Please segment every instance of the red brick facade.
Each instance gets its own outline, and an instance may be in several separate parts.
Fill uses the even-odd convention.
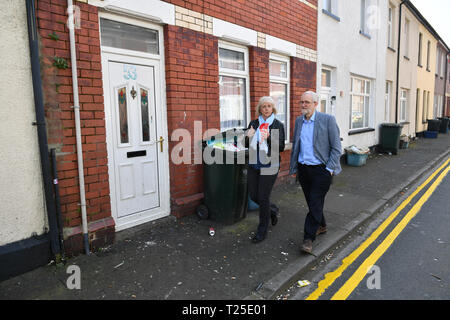
[[[167,0],[165,1],[184,8],[198,12],[257,31],[277,37],[316,50],[317,30],[317,10],[312,8],[298,0],[196,0]],[[317,7],[317,0],[308,0],[309,3]]]
[[[81,219],[79,194],[71,70],[54,66],[55,57],[63,58],[70,64],[69,34],[66,24],[66,0],[37,0],[38,29],[41,39],[42,70],[49,144],[56,149],[63,222],[67,237],[66,248],[68,252],[81,252]],[[76,29],[76,37],[82,137],[87,208],[91,245],[94,249],[114,240],[114,223],[111,213],[111,204],[108,171],[108,156],[106,146],[105,113],[103,93],[101,55],[99,32],[98,9],[94,6],[79,2],[74,2],[81,10],[81,29]],[[220,128],[219,97],[218,37],[172,25],[164,25],[164,40],[167,122],[169,136],[169,156],[178,141],[170,141],[171,134],[175,129],[182,128],[189,130],[194,138],[194,121],[201,121],[203,133],[208,128]],[[316,50],[317,24],[317,10],[297,0],[288,1],[280,0],[227,0],[223,1],[207,0],[168,0],[167,2],[223,20]],[[176,165],[170,160],[170,185],[171,213],[178,217],[193,213],[203,196],[202,164],[186,164]],[[292,137],[295,118],[300,114],[299,103],[301,94],[307,90],[314,90],[316,83],[316,63],[291,56],[290,116],[291,128],[290,133]],[[249,52],[251,116],[255,118],[255,107],[260,97],[269,95],[269,51],[262,48],[249,46]],[[281,177],[288,175],[290,150],[282,154]],[[317,0],[309,0],[310,4],[317,5]]]
[[[78,253],[81,249],[81,230],[80,197],[79,190],[73,101],[72,78],[70,59],[69,33],[67,26],[67,0],[38,0],[37,5],[38,30],[41,42],[41,64],[49,147],[57,149],[57,162],[63,226],[71,232],[65,246],[68,253]],[[81,29],[76,30],[78,76],[81,126],[88,222],[97,221],[89,226],[91,244],[94,249],[111,241],[114,224],[111,217],[110,193],[108,178],[104,104],[103,95],[98,16],[97,8],[83,3],[76,3],[81,10]],[[55,57],[66,59],[69,68],[54,67]]]

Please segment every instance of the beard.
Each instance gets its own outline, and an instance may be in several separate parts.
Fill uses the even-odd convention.
[[[301,111],[302,115],[307,115],[311,113],[311,110],[307,109],[302,109]]]

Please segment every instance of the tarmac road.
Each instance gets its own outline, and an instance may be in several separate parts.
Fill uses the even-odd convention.
[[[324,300],[333,299],[366,300],[448,300],[450,296],[450,253],[449,249],[450,235],[448,231],[450,224],[450,208],[448,198],[450,191],[449,163],[439,169],[435,168],[436,175],[419,191],[419,184],[424,185],[422,181],[399,201],[396,207],[384,213],[369,225],[366,230],[357,235],[343,248],[336,250],[334,258],[330,255],[329,261],[322,261],[322,266],[313,267],[303,278],[312,277],[312,285],[306,288],[299,288],[295,285],[285,292],[285,296],[292,296],[291,300],[316,299]],[[399,214],[367,249],[350,264],[348,259],[380,230],[381,222],[392,216],[399,209]],[[410,196],[418,189],[417,195]],[[399,206],[406,203],[401,211]],[[342,266],[348,264],[347,268]]]

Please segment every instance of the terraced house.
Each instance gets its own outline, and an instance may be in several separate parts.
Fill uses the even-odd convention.
[[[299,100],[303,92],[316,89],[317,31],[317,0],[248,0],[191,0],[103,0],[68,1],[64,0],[28,0],[29,11],[14,1],[9,1],[11,12],[20,7],[21,20],[30,20],[28,31],[23,23],[21,31],[24,35],[38,31],[30,41],[39,41],[39,49],[41,89],[48,148],[54,148],[58,181],[58,209],[65,250],[68,255],[96,249],[114,241],[115,232],[171,215],[179,217],[192,213],[203,197],[202,163],[192,155],[187,163],[175,164],[170,155],[181,138],[171,136],[175,129],[185,128],[192,135],[191,148],[195,148],[208,128],[223,131],[232,128],[244,128],[255,115],[256,103],[261,96],[273,95],[276,99],[279,119],[285,124],[288,147],[295,119],[299,114]],[[21,252],[17,241],[22,241],[32,252],[31,230],[10,238],[2,238],[0,245],[9,245],[14,252]],[[50,244],[53,228],[40,217],[34,226],[43,243]],[[280,179],[288,174],[289,147],[282,155],[282,169]],[[10,217],[6,224],[9,234],[14,232]],[[68,14],[74,4],[74,16]],[[199,127],[200,137],[193,133]]]
[[[279,181],[288,177],[290,153],[295,120],[300,114],[300,98],[305,91],[312,90],[320,94],[319,111],[335,115],[341,131],[342,146],[375,147],[379,144],[381,123],[403,124],[402,134],[414,137],[427,129],[427,120],[449,113],[450,74],[448,58],[449,49],[430,24],[408,0],[352,0],[352,5],[340,0],[4,0],[0,17],[0,56],[6,64],[0,76],[2,107],[0,182],[0,280],[61,258],[63,253],[69,256],[91,251],[113,243],[117,232],[171,216],[179,218],[193,213],[204,199],[203,164],[198,154],[202,141],[215,133],[244,128],[256,117],[255,109],[260,96],[272,96],[286,131],[286,147],[283,153]]]

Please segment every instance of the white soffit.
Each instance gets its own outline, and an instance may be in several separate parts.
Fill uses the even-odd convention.
[[[295,57],[297,54],[297,45],[294,43],[267,35],[266,38],[266,50],[272,51],[273,52]]]
[[[175,25],[175,6],[165,2],[157,0],[107,0],[103,1],[95,0],[90,0],[89,4],[104,8],[106,11],[131,16],[137,17],[154,22],[164,23],[166,24]]]
[[[232,42],[235,42],[246,45],[257,46],[257,32],[253,30],[240,26],[224,21],[219,19],[213,18],[213,35],[224,40],[228,40]]]

